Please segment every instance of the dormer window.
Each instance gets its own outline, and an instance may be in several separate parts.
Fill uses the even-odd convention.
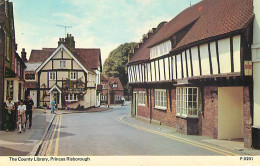
[[[171,50],[172,48],[171,41],[169,40],[165,42],[151,48],[150,51],[150,57],[151,59],[154,58],[164,55],[168,54]]]
[[[60,60],[60,68],[66,68],[66,61],[62,60],[61,62]]]
[[[113,88],[117,88],[118,87],[117,83],[114,83],[113,86]]]

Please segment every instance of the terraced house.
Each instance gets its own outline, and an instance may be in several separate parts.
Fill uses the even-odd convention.
[[[252,120],[254,111],[259,111],[253,109],[253,87],[251,46],[253,41],[254,9],[253,0],[202,0],[202,1],[186,9],[168,22],[163,22],[143,36],[142,40],[129,56],[128,69],[128,75],[129,83],[132,88],[132,115],[137,116],[171,126],[176,127],[178,132],[185,134],[201,135],[219,139],[243,139],[245,147],[252,147],[252,129],[253,123],[259,123],[259,118]]]
[[[3,122],[5,121],[4,116],[4,104],[10,97],[15,103],[20,99],[24,99],[24,71],[26,67],[24,63],[16,51],[17,51],[17,47],[15,35],[14,17],[13,10],[13,3],[6,0],[0,0],[0,124],[3,128]]]
[[[102,69],[100,49],[91,49],[75,48],[75,44],[74,37],[68,34],[66,38],[61,38],[59,39],[57,48],[44,48],[41,50],[32,50],[29,60],[26,64],[28,67],[25,74],[27,92],[37,104],[37,107],[49,107],[52,100],[55,100],[58,105],[58,108],[62,108],[79,109],[100,106],[100,93],[101,89],[100,82],[100,73]]]

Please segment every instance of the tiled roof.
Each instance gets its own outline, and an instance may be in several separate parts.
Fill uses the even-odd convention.
[[[27,67],[25,71],[31,71],[35,72],[38,67],[43,63],[40,62],[32,62],[28,63],[25,63],[25,64]]]
[[[113,90],[124,90],[123,86],[119,78],[120,77],[110,77],[109,79],[108,77],[109,83],[111,86]],[[116,83],[117,84],[117,88],[116,88],[111,85],[113,84]]]
[[[99,64],[99,60],[101,59],[100,55],[101,57],[100,49],[89,49],[78,48],[71,50],[71,52],[88,71],[93,71],[93,69],[97,69]],[[28,62],[43,62],[48,59],[49,56],[54,52],[56,48],[44,48],[41,50],[32,50],[31,53],[30,57]]]
[[[101,74],[101,78],[100,76],[102,84],[105,84],[107,89],[112,90],[124,90],[123,86],[119,78],[120,77],[110,77],[108,78],[104,76]],[[117,88],[113,87],[112,84],[113,84],[115,83],[117,84]]]
[[[132,62],[149,59],[149,48],[162,42],[168,39],[178,32],[179,32],[188,25],[192,25],[185,36],[181,39],[173,49],[174,50],[180,49],[192,44],[193,43],[198,41],[205,40],[218,36],[223,35],[240,30],[246,27],[252,19],[254,14],[253,11],[253,0],[202,0],[202,1],[184,10],[178,15],[171,20],[171,21],[167,23],[148,41],[144,47],[142,47],[131,57],[129,62]]]

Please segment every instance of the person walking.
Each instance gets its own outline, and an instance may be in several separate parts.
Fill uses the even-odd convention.
[[[51,103],[51,114],[54,113],[56,112],[54,112],[56,103],[55,104],[55,99],[53,99],[53,101]]]
[[[29,119],[29,125],[28,129],[30,129],[32,125],[32,113],[34,110],[34,103],[30,96],[28,94],[26,101],[25,99],[25,103],[24,103],[26,106],[26,121],[25,126],[27,126],[27,122]]]
[[[12,113],[15,109],[14,104],[12,101],[12,98],[9,97],[7,102],[6,103],[5,107],[6,111],[6,123],[5,128],[7,132],[11,130],[12,130]]]
[[[26,118],[25,114],[26,110],[26,106],[24,104],[22,100],[20,100],[19,103],[19,105],[17,109],[18,113],[18,119],[17,123],[19,128],[19,133],[21,133],[22,127],[23,125],[23,129],[25,133],[26,128],[25,123],[26,125]]]

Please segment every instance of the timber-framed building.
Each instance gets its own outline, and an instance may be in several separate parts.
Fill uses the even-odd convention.
[[[103,89],[100,85],[100,72],[102,71],[101,54],[100,49],[86,48],[75,48],[75,44],[74,37],[68,34],[66,38],[61,38],[59,39],[57,48],[44,48],[41,50],[32,50],[29,60],[26,64],[28,67],[25,73],[26,85],[27,90],[26,94],[31,96],[35,103],[37,103],[37,107],[50,107],[50,101],[55,100],[59,109],[80,109],[92,107],[100,107],[100,91]]]
[[[252,62],[251,46],[253,37],[253,23],[254,19],[253,4],[253,0],[204,0],[184,10],[170,21],[160,23],[157,28],[154,28],[145,35],[138,46],[129,56],[128,69],[128,76],[129,84],[132,89],[132,116],[137,116],[161,123],[169,126],[176,127],[178,132],[185,134],[201,135],[219,139],[243,139],[245,147],[251,147],[252,143],[253,91]]]

